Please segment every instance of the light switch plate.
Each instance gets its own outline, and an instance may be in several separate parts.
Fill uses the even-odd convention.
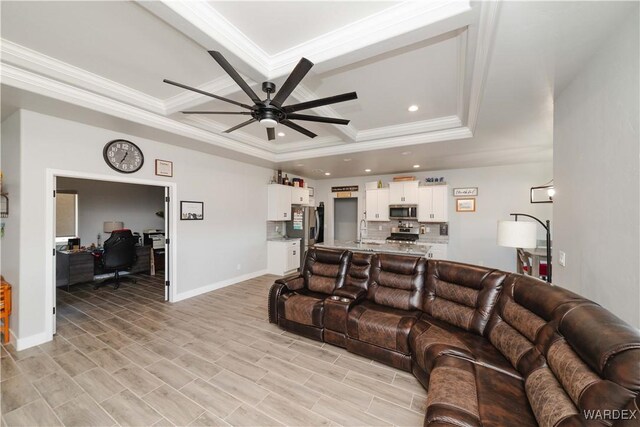
[[[566,267],[566,253],[562,251],[559,251],[559,264],[564,267],[565,265]]]

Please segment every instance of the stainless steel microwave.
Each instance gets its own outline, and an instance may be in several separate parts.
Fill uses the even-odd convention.
[[[389,205],[389,219],[417,219],[417,205]]]

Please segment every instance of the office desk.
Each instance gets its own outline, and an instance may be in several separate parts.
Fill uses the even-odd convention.
[[[101,273],[95,262],[95,258],[90,251],[82,251],[78,252],[68,251],[56,251],[56,287],[68,286],[80,283],[94,281],[94,275]],[[151,246],[136,246],[136,252],[137,258],[135,263],[128,271],[133,274],[138,273],[149,272],[151,267]]]

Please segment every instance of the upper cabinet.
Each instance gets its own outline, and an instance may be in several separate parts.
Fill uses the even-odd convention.
[[[309,205],[310,200],[309,193],[309,189],[300,187],[290,187],[291,191],[291,205]]]
[[[387,188],[383,188],[379,189],[366,190],[366,215],[367,221],[389,221],[389,194],[390,190]]]
[[[447,207],[448,186],[444,185],[435,185],[433,186],[429,186],[419,187],[418,192],[418,222],[448,222]]]
[[[389,204],[393,205],[406,204],[418,204],[418,189],[419,181],[401,181],[397,182],[389,182]]]
[[[293,187],[277,184],[270,184],[268,187],[268,215],[267,220],[272,221],[286,221],[291,220],[292,191]]]

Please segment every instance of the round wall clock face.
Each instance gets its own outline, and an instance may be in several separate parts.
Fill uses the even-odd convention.
[[[138,171],[142,166],[144,162],[144,157],[142,151],[134,144],[129,141],[120,139],[109,142],[105,146],[103,152],[103,156],[107,164],[113,169],[122,173],[132,173]]]

